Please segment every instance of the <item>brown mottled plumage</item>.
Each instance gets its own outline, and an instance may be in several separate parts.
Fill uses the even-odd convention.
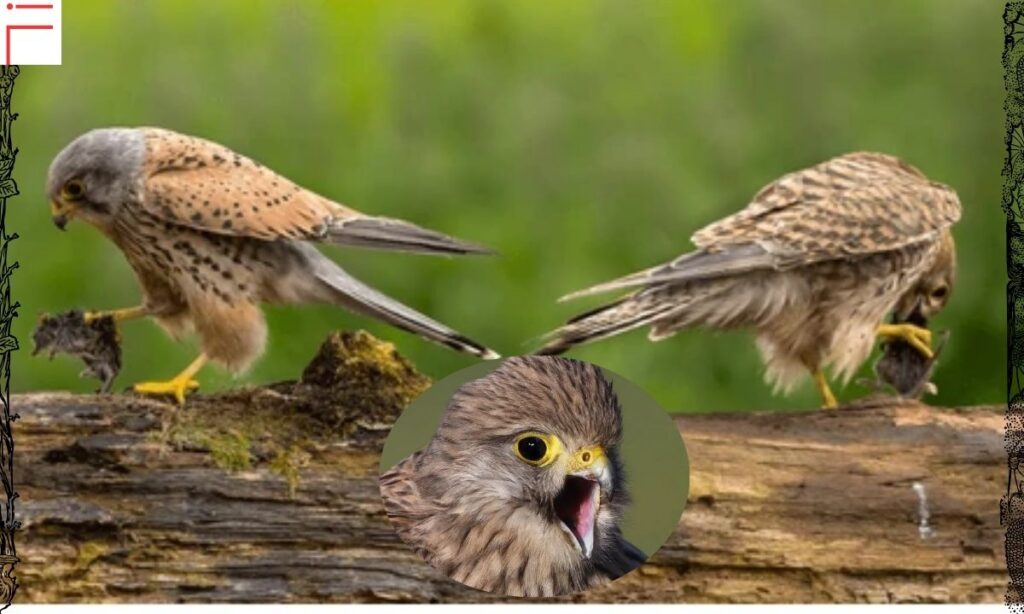
[[[380,478],[386,512],[403,538],[432,565],[450,577],[475,588],[506,595],[538,597],[572,593],[620,576],[640,565],[646,557],[622,537],[618,524],[628,499],[618,449],[622,430],[619,402],[610,383],[595,366],[570,359],[537,356],[511,358],[487,376],[463,385],[451,400],[430,445],[403,460]],[[543,466],[535,466],[517,456],[516,443],[535,433],[551,439],[550,449],[559,451]],[[595,515],[583,505],[591,493],[598,499]]]
[[[367,216],[305,189],[252,160],[210,141],[156,128],[113,128],[90,131],[74,140],[52,161],[47,187],[55,222],[61,228],[74,216],[95,226],[122,250],[143,288],[142,307],[112,312],[116,320],[149,315],[174,335],[196,329],[205,354],[175,380],[141,387],[140,392],[172,393],[179,398],[196,385],[191,378],[207,357],[234,370],[242,369],[263,351],[267,335],[260,303],[325,303],[343,306],[461,351],[490,359],[498,355],[447,327],[379,293],[347,274],[312,245],[312,241],[424,253],[461,254],[488,252],[482,248],[400,220]]]
[[[927,354],[928,331],[907,325],[878,329],[887,313],[900,305],[926,302],[931,316],[946,304],[955,272],[954,244],[949,228],[960,218],[960,203],[953,189],[929,180],[917,169],[889,155],[862,152],[844,155],[778,179],[762,189],[744,209],[695,233],[691,239],[698,249],[666,264],[571,294],[568,298],[619,289],[641,288],[615,302],[582,314],[551,334],[540,354],[557,354],[575,346],[643,326],[650,326],[650,340],[661,340],[686,327],[753,328],[767,367],[766,378],[787,391],[808,371],[814,374],[827,406],[835,404],[821,370],[829,366],[846,380],[869,356],[877,334],[906,337]],[[925,287],[917,283],[924,278],[935,282]]]

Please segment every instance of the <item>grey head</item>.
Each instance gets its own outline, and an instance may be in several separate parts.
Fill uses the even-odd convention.
[[[55,225],[62,230],[71,218],[78,217],[101,228],[106,227],[115,219],[121,208],[137,191],[145,150],[143,131],[132,128],[104,128],[90,131],[76,138],[55,157],[49,168],[46,191]]]

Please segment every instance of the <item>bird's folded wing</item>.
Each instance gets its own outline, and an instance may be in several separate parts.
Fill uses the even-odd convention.
[[[402,220],[380,217],[351,217],[336,221],[329,226],[328,238],[333,243],[379,249],[386,249],[427,254],[490,254],[495,253],[491,249],[418,226]]]
[[[216,234],[271,240],[289,239],[332,242],[346,245],[436,254],[489,253],[487,249],[401,220],[368,216],[309,191],[262,165],[223,146],[206,140],[157,129],[147,129],[147,165],[142,204],[148,212],[166,222]]]
[[[764,188],[748,207],[695,233],[692,239],[699,249],[681,256],[671,262],[567,295],[562,300],[614,290],[719,277],[760,269],[784,270],[793,267],[896,250],[933,240],[960,218],[961,208],[956,193],[944,185],[929,181],[913,169],[892,158],[878,154],[853,154],[807,170],[788,175]],[[868,156],[866,163],[856,156]]]
[[[893,251],[936,239],[960,218],[960,204],[955,192],[940,184],[919,181],[891,180],[887,182],[863,184],[815,198],[805,198],[764,215],[721,222],[713,232],[701,232],[694,236],[694,243],[707,252],[724,251],[739,244],[757,244],[774,257],[773,268],[781,269],[827,261]]]
[[[716,252],[697,251],[688,253],[668,263],[574,292],[560,298],[561,301],[622,289],[641,286],[648,286],[664,282],[680,282],[696,279],[704,279],[771,267],[775,265],[776,257],[757,244],[748,243],[726,247]]]
[[[273,240],[280,239],[315,239],[325,236],[330,220],[355,216],[359,214],[309,191],[262,165],[223,146],[206,140],[156,129],[146,129],[147,165],[142,194],[142,204],[149,213],[167,222],[217,234]]]
[[[812,167],[788,174],[764,187],[743,210],[711,224],[693,234],[692,241],[698,247],[713,251],[723,246],[751,242],[761,244],[771,251],[785,255],[789,253],[809,254],[811,260],[892,250],[930,238],[960,219],[960,204],[955,192],[946,186],[928,180],[920,171],[899,159],[888,155],[866,152],[857,152],[834,158]]]

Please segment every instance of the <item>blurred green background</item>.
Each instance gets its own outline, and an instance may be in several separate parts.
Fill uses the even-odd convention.
[[[623,515],[622,529],[625,536],[650,557],[661,547],[676,528],[687,499],[690,473],[686,449],[677,429],[661,407],[644,389],[614,373],[604,370],[605,375],[612,383],[622,407],[623,438],[620,449],[624,472],[631,500]],[[407,456],[427,446],[433,437],[451,398],[463,384],[485,376],[500,365],[500,361],[488,361],[462,369],[444,378],[414,400],[392,428],[382,450],[380,468],[382,475]]]
[[[64,65],[25,68],[15,90],[15,144],[21,149],[15,172],[22,193],[10,208],[8,226],[20,234],[11,252],[23,263],[12,284],[21,308],[15,331],[23,343],[14,363],[14,388],[92,390],[95,382],[77,379],[78,361],[30,357],[30,332],[39,313],[73,307],[108,308],[136,304],[136,283],[118,250],[93,229],[76,223],[63,235],[50,222],[42,187],[50,158],[79,132],[108,125],[155,125],[211,138],[261,161],[307,187],[370,213],[399,217],[498,248],[498,258],[448,259],[327,248],[354,275],[507,354],[531,351],[538,336],[599,299],[556,305],[562,293],[668,260],[689,249],[692,231],[743,206],[761,185],[787,172],[854,149],[896,153],[959,191],[965,210],[955,233],[960,245],[960,284],[934,328],[954,331],[936,375],[940,404],[998,402],[1004,398],[1004,230],[999,195],[1003,137],[1000,3],[980,0],[875,2],[691,2],[614,0],[373,2],[169,1],[96,0],[64,6]],[[809,383],[790,398],[772,397],[749,334],[693,331],[654,345],[639,331],[574,352],[643,385],[666,407],[686,411],[816,407],[818,400]],[[335,308],[270,308],[270,351],[241,381],[264,382],[295,377],[331,329],[362,327],[393,341],[429,375],[440,378],[474,360]],[[125,368],[116,385],[173,375],[193,357],[196,347],[172,342],[151,322],[125,325]],[[232,378],[211,368],[200,376],[207,390],[232,385]],[[865,392],[853,383],[838,394],[847,400]]]

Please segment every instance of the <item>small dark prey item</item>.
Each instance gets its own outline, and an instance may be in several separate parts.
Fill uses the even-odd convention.
[[[944,331],[933,348],[933,358],[927,358],[905,341],[898,339],[889,340],[882,344],[883,354],[873,367],[876,377],[875,388],[879,389],[885,386],[891,387],[901,398],[920,399],[925,393],[934,394],[938,391],[934,384],[930,381],[936,362],[949,336],[949,331]],[[916,311],[905,321],[923,327],[927,327],[927,320]]]
[[[33,356],[45,351],[51,360],[55,354],[67,354],[81,358],[86,367],[80,374],[81,377],[95,377],[101,381],[101,386],[98,392],[108,393],[121,367],[121,349],[113,317],[105,317],[86,323],[81,310],[71,310],[55,315],[43,314],[33,334],[34,347]]]

